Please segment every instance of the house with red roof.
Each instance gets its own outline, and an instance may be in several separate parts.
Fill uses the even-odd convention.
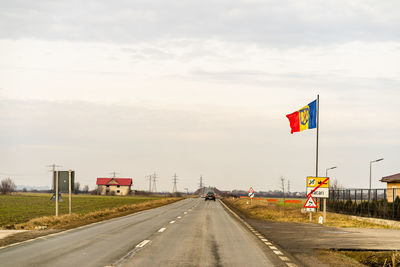
[[[132,182],[132,178],[97,178],[97,180],[96,184],[98,187],[98,192],[102,195],[127,195],[130,193],[131,189]]]

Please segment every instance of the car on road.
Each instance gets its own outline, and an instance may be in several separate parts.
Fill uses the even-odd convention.
[[[215,193],[213,192],[208,192],[205,196],[205,201],[210,200],[214,200],[214,201],[216,200]]]

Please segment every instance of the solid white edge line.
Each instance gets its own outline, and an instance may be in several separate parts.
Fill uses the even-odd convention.
[[[150,241],[151,240],[143,240],[142,242],[135,246],[138,248],[141,248],[148,244]]]
[[[249,229],[252,227],[249,224],[242,219],[234,212],[224,203],[221,200],[220,202],[225,208],[242,222],[252,233],[258,236],[261,236],[258,232],[253,229]],[[268,241],[263,237],[262,239],[260,238],[265,244],[269,246],[272,251],[277,255],[284,255],[283,253],[274,246],[272,246],[272,243],[263,241],[265,240]],[[297,267],[297,265],[293,263],[289,262],[285,262],[283,259],[290,261],[290,259],[286,257],[282,256],[279,256],[280,259],[290,267]]]

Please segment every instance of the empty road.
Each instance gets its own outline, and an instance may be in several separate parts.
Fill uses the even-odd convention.
[[[18,245],[0,249],[0,266],[289,266],[284,261],[258,238],[227,211],[219,201],[204,201],[204,199],[187,199],[166,206],[95,224],[64,232]]]

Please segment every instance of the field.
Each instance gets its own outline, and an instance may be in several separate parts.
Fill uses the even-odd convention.
[[[253,200],[252,204],[250,204],[250,200],[246,199],[230,199],[226,198],[224,201],[247,217],[255,219],[288,222],[292,222],[309,223],[309,213],[301,213],[301,208],[303,207],[305,200],[299,203],[284,203],[282,199],[278,198],[272,202],[265,199],[261,200]],[[346,215],[327,212],[327,219],[324,224],[325,226],[346,227],[375,228],[391,228],[390,226],[374,224],[373,223],[352,219]],[[313,213],[312,223],[318,223],[318,217],[322,216],[322,212]]]
[[[10,195],[0,195],[0,228],[3,227],[26,222],[34,218],[55,215],[55,202],[50,202],[51,194],[25,193],[20,193],[9,196]],[[125,196],[107,196],[85,195],[72,195],[72,213],[85,214],[101,210],[110,209],[121,206],[141,203],[146,201],[160,199],[160,197]],[[64,194],[63,199],[64,201],[59,203],[59,215],[68,214],[68,195]]]

